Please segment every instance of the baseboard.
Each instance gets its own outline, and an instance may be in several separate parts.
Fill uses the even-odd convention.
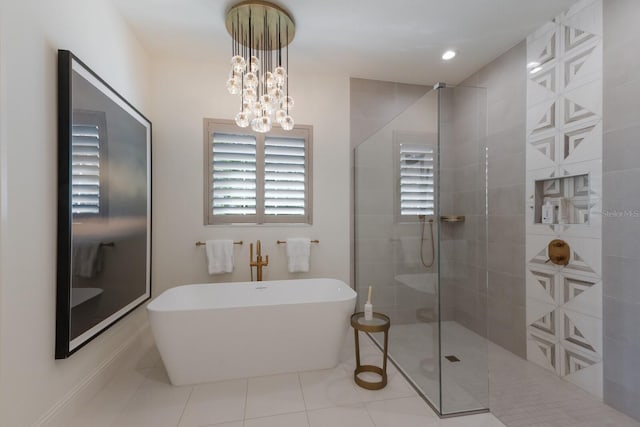
[[[136,345],[140,343],[145,335],[149,335],[149,324],[145,321],[145,325],[141,327],[124,342],[108,357],[57,402],[34,423],[32,427],[64,427],[75,414],[113,378],[115,374],[127,361],[140,357],[143,350],[141,345],[136,351]]]

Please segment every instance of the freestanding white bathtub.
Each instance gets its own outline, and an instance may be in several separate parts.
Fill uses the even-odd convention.
[[[175,287],[164,292],[147,306],[153,335],[172,384],[183,385],[237,378],[310,370],[331,368],[338,364],[340,351],[348,330],[356,299],[356,292],[343,282],[335,279],[303,279],[274,281],[210,284],[197,284]]]

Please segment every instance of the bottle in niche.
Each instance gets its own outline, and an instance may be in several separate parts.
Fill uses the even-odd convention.
[[[544,205],[541,208],[541,222],[544,224],[553,224],[554,222],[554,208],[549,201],[550,200],[546,200]]]
[[[567,198],[563,197],[559,199],[558,207],[559,206],[557,221],[560,224],[566,224],[571,222],[569,217],[570,211],[570,206],[569,202]]]

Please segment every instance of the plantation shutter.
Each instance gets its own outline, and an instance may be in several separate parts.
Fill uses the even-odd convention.
[[[263,224],[268,223],[295,223],[312,224],[312,141],[313,135],[311,126],[301,125],[290,131],[273,130],[267,134],[255,132],[239,128],[233,122],[210,119],[204,119],[205,137],[205,224],[211,225],[241,223]]]
[[[266,136],[265,141],[265,154],[264,159],[265,165],[264,178],[265,176],[264,213],[268,216],[289,216],[293,215],[304,216],[306,211],[305,189],[306,185],[306,161],[305,138],[275,137]]]
[[[97,125],[73,124],[72,129],[72,169],[71,202],[73,215],[98,215],[100,211],[100,130]]]
[[[401,215],[434,215],[434,150],[431,146],[412,144],[401,144],[400,149],[400,211]]]
[[[256,195],[257,182],[256,161],[256,137],[249,135],[245,135],[213,132],[212,155],[212,211],[214,216],[221,215],[256,215],[257,200]]]

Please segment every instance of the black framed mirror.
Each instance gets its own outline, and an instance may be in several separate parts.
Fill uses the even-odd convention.
[[[151,297],[151,122],[88,67],[68,50],[58,50],[58,237],[57,254],[56,359],[65,359]]]

